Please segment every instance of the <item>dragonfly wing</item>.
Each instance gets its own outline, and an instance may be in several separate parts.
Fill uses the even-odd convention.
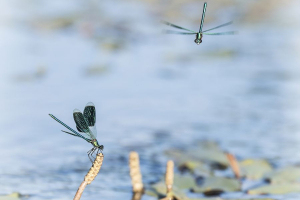
[[[90,138],[88,139],[96,139],[92,132],[89,128],[88,124],[83,115],[78,109],[75,109],[73,112],[73,117],[76,124],[78,130],[80,130],[84,133]]]
[[[97,131],[95,126],[96,120],[96,110],[94,104],[92,102],[88,102],[86,106],[83,113],[85,119],[88,124],[90,130],[95,137],[97,137]]]
[[[86,106],[83,113],[84,117],[88,124],[88,126],[94,126],[96,121],[96,112],[94,104],[92,102],[88,102]]]
[[[71,135],[80,137],[84,139],[88,142],[89,142],[91,141],[87,138],[83,136],[77,132],[67,125],[53,115],[51,114],[49,114],[50,116],[51,117],[65,127],[72,132],[72,134],[68,132],[67,133],[71,134]]]
[[[163,33],[170,34],[175,34],[190,35],[194,35],[198,33],[184,32],[169,30],[164,30]]]
[[[79,128],[76,124],[76,127],[79,132],[84,132]]]
[[[96,126],[93,126],[89,127],[89,128],[91,132],[94,136],[96,139],[97,137],[97,131]]]
[[[226,32],[214,33],[203,33],[201,34],[208,35],[233,35],[238,33],[235,31],[228,31],[230,32]]]
[[[227,26],[233,23],[233,21],[228,22],[226,23],[213,28],[203,31],[203,33],[209,31],[220,28],[226,26]]]
[[[184,30],[194,33],[198,33],[197,32],[184,28],[179,26],[166,21],[164,21],[162,20],[161,22],[169,26],[173,26],[172,27]]]
[[[205,2],[203,7],[203,11],[201,21],[199,32],[199,33],[202,32],[202,28],[204,23],[205,13],[206,13],[207,3]]]

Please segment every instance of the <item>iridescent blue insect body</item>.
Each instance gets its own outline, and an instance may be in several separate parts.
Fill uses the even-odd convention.
[[[214,33],[206,33],[209,31],[226,26],[232,24],[232,22],[229,22],[218,26],[204,31],[202,31],[202,26],[203,28],[204,21],[207,5],[207,4],[205,1],[203,8],[202,18],[201,21],[200,28],[198,32],[181,27],[177,25],[173,24],[169,22],[163,21],[161,22],[165,24],[181,30],[188,31],[186,32],[177,31],[169,30],[165,30],[165,33],[172,34],[192,35],[196,35],[196,39],[193,41],[198,45],[203,42],[202,41],[203,35],[232,35],[236,33],[235,31],[224,32]]]
[[[64,132],[74,136],[79,137],[85,140],[93,145],[93,148],[89,151],[87,152],[88,156],[92,163],[93,154],[96,150],[97,152],[104,150],[104,146],[99,144],[96,138],[97,134],[97,131],[95,126],[96,120],[96,112],[94,104],[92,102],[88,102],[86,106],[83,113],[81,113],[78,109],[74,109],[73,113],[73,117],[76,124],[76,126],[77,130],[81,133],[79,133],[51,114],[49,114],[52,118],[72,132],[62,131]]]

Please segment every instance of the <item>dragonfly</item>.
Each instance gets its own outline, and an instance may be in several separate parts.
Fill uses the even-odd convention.
[[[93,148],[87,152],[89,158],[92,163],[92,157],[94,160],[93,153],[97,151],[97,155],[99,151],[103,152],[104,146],[99,144],[96,138],[97,136],[97,131],[95,126],[96,120],[96,110],[94,105],[92,102],[88,102],[85,107],[83,114],[80,110],[76,109],[73,110],[73,116],[78,132],[73,129],[60,120],[58,118],[51,114],[49,114],[52,118],[69,130],[72,132],[68,132],[63,130],[61,131],[64,132],[73,136],[79,137],[85,140],[93,145]]]
[[[226,23],[204,31],[202,31],[207,5],[207,4],[205,1],[203,8],[202,18],[201,21],[200,28],[198,32],[191,30],[182,27],[171,23],[166,21],[163,21],[161,22],[167,25],[181,30],[181,31],[167,30],[165,30],[165,33],[169,34],[173,34],[192,35],[196,35],[196,39],[193,41],[198,45],[203,42],[202,41],[203,35],[231,35],[236,34],[236,31],[221,32],[213,33],[209,33],[208,31],[214,30],[232,24],[232,21]],[[188,31],[186,32],[182,32],[182,29],[184,31]]]

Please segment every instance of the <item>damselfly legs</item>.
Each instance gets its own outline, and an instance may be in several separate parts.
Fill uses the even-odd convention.
[[[181,27],[177,25],[173,24],[169,22],[163,21],[161,22],[169,26],[182,30],[182,31],[165,30],[164,32],[170,34],[174,34],[191,35],[195,35],[196,37],[197,38],[193,41],[198,45],[203,42],[202,41],[203,35],[232,35],[236,33],[235,31],[224,32],[212,33],[208,33],[208,31],[214,30],[232,24],[232,22],[228,22],[226,23],[210,29],[203,31],[202,30],[204,22],[205,15],[207,4],[205,1],[203,8],[203,10],[202,17],[200,27],[198,32]],[[181,32],[184,31],[186,32]]]
[[[103,148],[101,149],[97,147],[93,147],[92,149],[87,152],[89,158],[92,163],[95,158],[93,155],[94,152],[97,151],[96,156],[99,152],[100,150],[102,153]]]
[[[76,128],[81,133],[79,133],[61,121],[53,115],[49,114],[52,118],[61,124],[69,130],[72,132],[63,131],[62,129],[62,132],[64,132],[74,136],[79,137],[85,140],[93,145],[93,148],[89,151],[87,152],[88,154],[89,159],[93,162],[92,158],[94,158],[93,155],[94,152],[97,151],[97,154],[104,149],[104,146],[99,144],[96,138],[97,136],[97,131],[95,126],[96,118],[96,112],[94,104],[92,102],[88,102],[86,106],[83,113],[82,113],[77,109],[76,108],[73,112],[73,117],[76,124]]]

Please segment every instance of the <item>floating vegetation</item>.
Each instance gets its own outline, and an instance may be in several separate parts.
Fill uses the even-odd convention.
[[[300,192],[300,183],[288,183],[284,184],[275,184],[267,185],[253,189],[250,190],[246,193],[253,195],[262,195],[271,194],[275,195],[286,194],[291,193]]]
[[[192,192],[198,193],[202,193],[207,196],[209,196],[214,195],[212,196],[218,195],[225,192],[230,192],[239,191],[241,188],[239,180],[230,178],[220,177],[207,177],[202,180],[201,183],[196,186],[192,188]]]
[[[81,16],[71,15],[66,15],[68,16],[63,16],[52,18],[44,19],[40,19],[36,21],[32,22],[32,26],[40,30],[51,31],[60,30],[72,27],[80,17]]]
[[[47,71],[46,67],[42,66],[38,66],[40,67],[37,67],[34,71],[26,73],[23,73],[15,76],[14,79],[18,82],[30,82],[39,80],[45,77],[45,76],[47,72]]]
[[[282,169],[279,169],[272,171],[264,176],[264,178],[268,181],[273,184],[287,183],[294,182],[299,182],[300,178],[300,167],[298,166],[289,166]]]
[[[287,167],[283,169],[273,169],[272,165],[267,161],[262,159],[246,159],[238,162],[234,155],[225,152],[214,142],[204,141],[199,143],[197,147],[183,150],[175,149],[165,151],[167,156],[173,159],[176,167],[175,170],[179,173],[173,174],[173,161],[168,161],[167,165],[172,165],[167,167],[165,178],[162,178],[160,182],[151,183],[149,187],[145,188],[145,195],[153,196],[161,200],[203,200],[207,199],[214,200],[210,197],[219,197],[215,199],[221,200],[222,195],[226,193],[226,197],[230,197],[230,193],[235,193],[235,198],[237,194],[241,194],[242,198],[255,200],[252,195],[264,195],[268,194],[273,195],[288,194],[286,193],[300,192],[300,168],[296,166]],[[260,184],[252,185],[251,188],[246,183],[252,180],[260,181]],[[228,174],[229,170],[226,169],[230,166],[233,173],[232,175]],[[199,198],[191,198],[188,196],[194,196],[199,194]],[[233,200],[235,199],[225,198],[228,200]],[[269,197],[264,200],[271,200]],[[206,196],[210,198],[203,198]]]
[[[0,200],[21,200],[22,197],[28,197],[28,195],[23,195],[17,192],[13,192],[15,193],[12,193],[8,195],[0,196]]]
[[[261,179],[264,175],[265,174],[271,172],[273,169],[271,165],[265,160],[261,160],[255,159],[257,160],[251,159],[247,159],[239,163],[240,166],[242,171],[242,176],[243,176],[249,179]]]
[[[104,65],[93,65],[95,66],[91,66],[85,69],[85,74],[88,76],[100,76],[107,73],[109,70],[108,66]]]

